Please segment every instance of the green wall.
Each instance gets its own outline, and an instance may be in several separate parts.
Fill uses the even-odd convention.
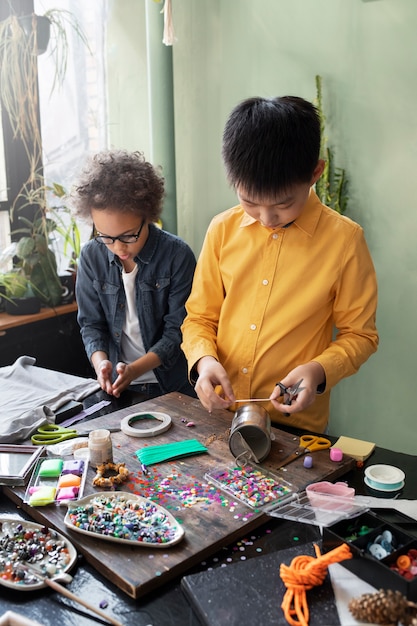
[[[415,319],[417,292],[417,259],[414,181],[417,175],[417,56],[416,52],[417,0],[187,0],[172,0],[174,25],[177,41],[172,48],[173,65],[175,156],[175,179],[178,232],[198,253],[210,218],[236,201],[226,183],[221,162],[221,134],[228,113],[239,100],[252,95],[268,96],[294,94],[313,100],[315,96],[315,74],[321,74],[329,137],[339,165],[345,167],[350,181],[349,215],[364,227],[378,275],[380,296],[377,320],[381,347],[355,376],[341,382],[333,391],[330,432],[371,440],[384,447],[413,454],[417,447],[413,388],[415,383],[417,342]],[[136,110],[145,120],[149,115],[149,104],[142,91],[141,54],[135,71],[132,62],[117,66],[126,53],[135,56],[143,45],[141,15],[145,9],[159,15],[162,5],[149,0],[143,3],[112,1],[119,14],[126,45],[118,40],[119,58],[113,60],[119,90],[110,95],[111,136],[131,147],[134,137],[147,148],[142,128],[137,128]],[[122,72],[129,76],[128,102],[121,84]],[[153,20],[162,46],[163,21]],[[138,24],[125,12],[126,5],[136,12]],[[117,29],[111,18],[111,29]]]

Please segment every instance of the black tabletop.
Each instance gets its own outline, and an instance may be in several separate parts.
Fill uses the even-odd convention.
[[[105,612],[127,626],[199,626],[200,622],[192,610],[181,589],[181,580],[175,580],[145,598],[135,600],[125,595],[95,570],[80,556],[76,566],[72,571],[73,581],[66,586],[69,590],[97,607],[101,606]],[[223,566],[320,539],[320,531],[316,526],[271,518],[268,522],[233,545],[225,546],[217,553],[191,570],[187,574]],[[71,626],[75,623],[80,626],[105,622],[88,610],[48,588],[35,591],[16,591],[0,585],[0,615],[8,611],[19,613],[46,626]],[[363,467],[358,467],[342,478],[360,494],[375,495],[368,490],[363,481],[364,468],[369,464],[382,463],[398,466],[411,478],[417,469],[417,457],[394,452],[377,447]],[[120,399],[111,398],[101,390],[84,401],[84,408],[90,407],[103,400],[111,400],[107,405],[85,419],[94,418],[146,400],[139,393],[125,392]],[[2,495],[0,506],[0,518],[7,516],[26,518],[25,513]],[[417,498],[417,488],[413,480],[406,480],[403,491],[397,497],[412,499]]]

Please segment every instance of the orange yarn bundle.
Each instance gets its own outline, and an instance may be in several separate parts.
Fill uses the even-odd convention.
[[[301,555],[294,558],[289,566],[282,564],[280,566],[280,576],[284,583],[287,589],[281,605],[285,617],[288,623],[292,626],[308,626],[309,620],[309,610],[307,599],[306,592],[316,586],[322,585],[327,575],[328,565],[348,559],[353,557],[348,544],[343,544],[322,556],[318,545],[314,544],[316,557],[305,555]]]

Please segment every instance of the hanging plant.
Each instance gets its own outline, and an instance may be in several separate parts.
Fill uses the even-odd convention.
[[[62,85],[66,74],[69,48],[69,32],[73,31],[89,49],[87,39],[74,15],[67,10],[50,9],[42,17],[35,14],[24,16],[11,15],[0,23],[0,62],[1,106],[7,115],[15,138],[20,139],[27,155],[30,167],[29,184],[37,178],[42,162],[42,151],[39,121],[39,107],[37,61],[37,55],[41,54],[49,48],[49,53],[54,62],[54,77],[51,92]]]

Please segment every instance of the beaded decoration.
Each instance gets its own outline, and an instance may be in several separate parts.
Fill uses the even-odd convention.
[[[120,484],[128,479],[129,475],[129,470],[126,468],[125,463],[112,463],[108,463],[100,464],[97,468],[97,473],[93,480],[93,485],[101,488],[108,487],[112,487],[117,484]],[[107,472],[115,472],[112,474],[106,475]]]

